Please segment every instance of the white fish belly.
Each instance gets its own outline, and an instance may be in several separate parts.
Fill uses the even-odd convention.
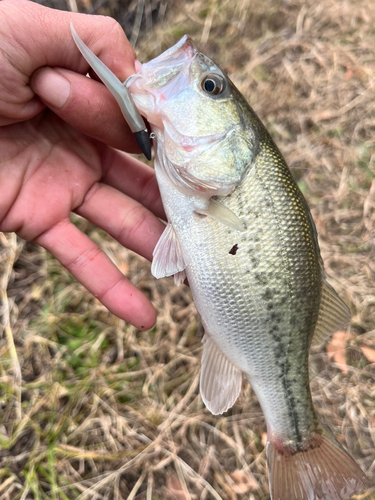
[[[309,389],[307,368],[308,332],[302,332],[302,338],[296,340],[296,331],[291,332],[291,325],[298,323],[301,299],[298,289],[293,290],[290,274],[290,264],[283,254],[284,241],[280,241],[280,232],[270,206],[264,196],[242,196],[239,192],[224,201],[248,225],[245,232],[236,231],[208,217],[204,218],[192,211],[188,198],[178,193],[173,201],[169,195],[170,220],[174,227],[183,250],[185,260],[188,264],[186,271],[197,309],[201,316],[204,328],[231,362],[245,373],[259,400],[270,428],[277,434],[295,437],[297,420],[297,434],[309,431],[314,417]],[[256,183],[248,178],[246,184],[257,190]],[[257,205],[242,199],[262,199]]]

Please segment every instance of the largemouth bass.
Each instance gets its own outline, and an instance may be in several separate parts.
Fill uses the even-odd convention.
[[[154,251],[152,271],[157,278],[173,275],[178,285],[187,278],[205,330],[200,387],[202,398],[208,409],[215,414],[223,413],[233,405],[239,394],[244,374],[257,396],[265,416],[268,432],[267,455],[271,496],[273,500],[347,499],[368,485],[365,474],[319,422],[313,407],[309,384],[308,352],[313,339],[320,340],[350,320],[349,310],[326,280],[314,223],[306,202],[276,145],[254,112],[234,85],[213,61],[198,51],[189,37],[185,36],[176,45],[142,67],[126,84],[138,109],[152,125],[155,151],[155,169],[168,223]],[[101,70],[89,61],[100,77]]]

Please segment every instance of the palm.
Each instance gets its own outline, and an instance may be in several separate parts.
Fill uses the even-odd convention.
[[[81,206],[88,192],[102,177],[99,149],[99,145],[70,127],[50,112],[45,112],[33,119],[23,123],[0,128],[0,144],[5,164],[0,173],[3,194],[3,203],[10,208],[2,221],[0,218],[0,230],[7,231],[18,227],[18,234],[25,239],[34,240],[57,224],[69,218],[70,212]],[[9,177],[9,171],[17,169],[17,176]],[[15,198],[17,203],[11,203]]]
[[[164,226],[158,218],[164,214],[153,170],[114,148],[130,151],[136,151],[135,142],[114,99],[104,86],[93,78],[85,78],[88,68],[72,40],[69,25],[71,20],[80,34],[123,82],[134,70],[135,54],[119,25],[109,18],[82,15],[51,10],[32,2],[20,0],[1,0],[0,5],[0,68],[2,72],[0,83],[0,231],[15,231],[26,240],[33,240],[47,249],[83,284],[115,314],[141,328],[150,328],[157,318],[151,303],[120,272],[103,252],[69,220],[73,210],[108,232],[124,245],[149,259]],[[69,90],[61,103],[62,90],[61,81],[65,81]]]
[[[155,313],[145,297],[130,283],[126,281],[120,272],[100,249],[70,222],[70,212],[75,211],[109,232],[123,244],[150,259],[155,244],[163,228],[162,224],[151,211],[162,217],[163,213],[153,173],[150,169],[131,158],[73,129],[48,109],[26,122],[0,127],[0,147],[3,159],[0,170],[0,182],[2,193],[0,205],[0,231],[16,231],[23,239],[36,241],[52,253],[89,289],[114,313],[143,328],[151,327],[155,319]],[[142,206],[134,198],[142,199]],[[138,181],[134,186],[132,179]]]

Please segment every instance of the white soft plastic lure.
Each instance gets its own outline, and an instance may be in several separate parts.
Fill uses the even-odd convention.
[[[151,160],[151,146],[148,131],[142,118],[133,101],[130,93],[127,88],[99,58],[85,45],[76,32],[72,23],[70,23],[72,36],[79,50],[88,63],[96,72],[115,98],[120,108],[125,119],[134,135],[141,150],[147,159]]]
[[[314,224],[307,205],[284,160],[268,133],[244,98],[216,64],[197,50],[190,38],[185,36],[174,46],[155,59],[143,65],[139,72],[128,79],[126,84],[138,109],[148,120],[155,135],[155,172],[169,223],[155,248],[152,271],[156,277],[173,276],[178,284],[187,277],[206,333],[200,384],[202,399],[213,414],[223,413],[233,405],[240,392],[243,374],[252,386],[262,407],[268,426],[267,456],[272,500],[345,500],[368,485],[366,476],[345,451],[319,423],[312,404],[308,373],[308,351],[313,339],[320,340],[350,320],[349,310],[326,281]],[[101,68],[94,64],[93,68],[101,78]]]

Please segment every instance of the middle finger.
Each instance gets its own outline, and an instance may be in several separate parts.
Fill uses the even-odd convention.
[[[151,261],[153,250],[165,227],[165,226],[155,215],[139,202],[114,188],[108,185],[101,183],[96,183],[86,196],[82,204],[74,211],[78,214],[84,217],[114,237],[119,243]]]

